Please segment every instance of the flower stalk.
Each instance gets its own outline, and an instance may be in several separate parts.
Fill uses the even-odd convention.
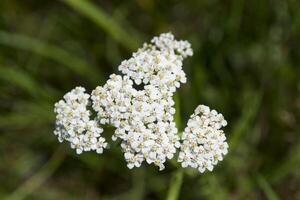
[[[171,182],[169,188],[168,194],[166,200],[177,200],[179,196],[182,184],[183,184],[183,170],[179,168],[174,172],[171,178]]]
[[[182,184],[183,184],[183,170],[180,168],[179,168],[175,171],[174,171],[171,177],[171,181],[170,183],[168,192],[166,200],[177,200],[179,196]],[[177,92],[174,96],[175,105],[176,109],[175,118],[176,125],[179,131],[178,134],[181,137],[182,132],[180,130],[181,123],[180,110],[180,99],[178,94]]]

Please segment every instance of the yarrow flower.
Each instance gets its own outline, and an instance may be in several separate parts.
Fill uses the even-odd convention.
[[[61,142],[65,140],[70,142],[72,148],[76,149],[76,152],[79,154],[85,151],[95,150],[98,153],[102,153],[103,149],[107,147],[107,143],[105,142],[105,138],[101,137],[103,130],[98,124],[96,120],[90,120],[90,111],[87,110],[86,107],[89,103],[89,95],[85,93],[85,89],[81,87],[77,87],[65,95],[64,99],[55,104],[56,120],[56,128],[54,134],[58,136],[59,141]]]
[[[210,108],[203,105],[199,105],[196,109],[194,113],[189,120],[187,126],[183,132],[182,137],[183,143],[182,143],[178,159],[178,162],[181,162],[182,167],[191,166],[189,167],[197,168],[202,174],[206,169],[212,171],[214,166],[220,161],[223,160],[223,156],[227,154],[228,150],[228,145],[225,140],[226,140],[225,134],[221,129],[222,127],[228,125],[222,114],[218,114],[215,110],[210,110]]]
[[[178,131],[173,117],[176,111],[174,107],[173,95],[182,83],[186,83],[186,76],[182,68],[182,63],[185,58],[194,54],[188,41],[177,41],[171,33],[165,33],[152,39],[150,44],[146,43],[127,60],[123,61],[118,68],[124,76],[112,74],[104,86],[98,86],[92,91],[91,96],[85,93],[85,88],[77,87],[65,95],[64,99],[55,104],[56,120],[56,128],[54,132],[60,142],[64,140],[69,141],[72,148],[75,148],[77,153],[93,150],[100,153],[109,146],[101,134],[103,130],[100,125],[111,124],[116,129],[111,139],[121,141],[121,146],[128,168],[138,167],[145,161],[149,164],[154,164],[161,170],[165,168],[164,163],[169,159],[173,158],[177,149],[181,149],[178,160],[184,167],[189,166],[199,168],[200,173],[207,169],[212,170],[212,166],[216,164],[227,152],[228,145],[225,141],[225,136],[220,129],[226,122],[221,114],[217,114],[214,110],[210,111],[208,107],[201,106],[197,108],[182,136],[182,145],[178,135]],[[139,90],[133,86],[142,84],[143,89]],[[91,112],[95,112],[96,116],[91,120]],[[202,114],[199,118],[198,114]]]

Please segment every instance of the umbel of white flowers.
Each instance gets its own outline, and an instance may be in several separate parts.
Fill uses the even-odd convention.
[[[65,95],[64,99],[55,104],[56,126],[54,133],[61,142],[65,140],[69,142],[72,148],[79,154],[85,151],[93,150],[101,154],[108,144],[102,134],[103,130],[100,125],[109,124],[117,128],[112,136],[112,140],[120,140],[122,149],[128,168],[139,167],[145,161],[149,164],[154,164],[161,170],[165,168],[164,164],[168,159],[172,159],[177,149],[180,149],[178,160],[184,168],[188,166],[198,169],[202,174],[206,169],[212,171],[214,166],[219,162],[228,151],[228,146],[225,135],[221,128],[227,124],[223,116],[203,105],[198,106],[188,123],[180,139],[174,120],[175,113],[173,95],[182,83],[186,83],[186,76],[182,68],[182,63],[185,58],[194,54],[188,41],[177,41],[171,33],[164,33],[158,37],[154,37],[149,44],[145,43],[131,58],[122,62],[118,68],[123,75],[112,74],[104,86],[97,86],[89,96],[83,87],[77,87]],[[143,84],[143,90],[135,89],[134,84],[138,85]],[[96,113],[96,117],[92,118],[92,112]]]

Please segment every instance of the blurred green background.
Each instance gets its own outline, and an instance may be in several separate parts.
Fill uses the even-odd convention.
[[[196,199],[300,199],[300,78],[300,5],[298,0],[223,0],[168,0],[164,1],[141,0],[127,1],[115,0],[105,1],[65,0],[61,1],[47,0],[1,0],[0,7],[0,199],[41,199],[45,200],[62,199],[129,199]],[[180,128],[183,129],[190,115],[198,104],[206,104],[224,114],[229,124],[225,129],[230,146],[230,152],[214,171],[202,174],[190,169],[184,171],[182,185],[178,180],[177,169],[170,164],[160,173],[156,167],[144,164],[141,168],[129,170],[116,143],[102,155],[91,152],[77,156],[67,143],[59,144],[53,133],[55,117],[53,111],[53,105],[67,92],[79,85],[86,87],[89,92],[98,85],[103,85],[111,73],[118,73],[117,66],[123,60],[129,58],[132,52],[156,35],[170,31],[179,39],[185,39],[191,41],[195,55],[185,61],[184,68],[189,81],[179,89],[180,111],[182,122]],[[107,128],[104,134],[109,138],[113,129]]]

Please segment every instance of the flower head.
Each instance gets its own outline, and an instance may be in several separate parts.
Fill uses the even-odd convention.
[[[174,40],[174,35],[167,33],[153,39],[151,44],[144,44],[143,48],[139,49],[130,59],[123,61],[119,67],[119,69],[125,76],[120,76],[113,74],[103,87],[99,86],[92,92],[93,108],[97,112],[100,123],[110,123],[116,127],[116,131],[112,137],[114,140],[119,139],[122,141],[121,146],[129,168],[140,166],[143,161],[157,165],[160,169],[164,169],[164,164],[167,159],[171,159],[180,145],[176,127],[173,118],[175,111],[173,107],[174,103],[172,96],[181,83],[186,82],[185,72],[182,69],[182,62],[185,57],[192,55],[192,51],[188,42]],[[142,83],[144,84],[143,90],[137,90],[133,87],[134,83],[138,85]]]
[[[228,125],[222,114],[218,114],[215,110],[210,110],[210,108],[203,105],[198,106],[188,122],[188,125],[183,132],[182,137],[183,143],[182,143],[178,159],[178,162],[181,162],[182,167],[191,166],[189,167],[197,168],[202,174],[206,169],[212,171],[214,166],[220,161],[223,160],[223,156],[227,154],[228,150],[228,145],[225,140],[226,140],[224,133],[221,129],[222,127]]]
[[[83,87],[77,87],[65,95],[64,99],[55,104],[56,120],[56,128],[54,132],[61,142],[65,140],[71,142],[71,147],[76,149],[77,153],[93,150],[100,154],[108,145],[101,135],[103,130],[99,125],[110,124],[116,128],[112,139],[121,141],[121,146],[128,168],[139,167],[144,162],[158,166],[160,170],[164,169],[166,160],[173,158],[177,149],[181,148],[178,160],[183,167],[190,166],[197,168],[202,172],[206,169],[212,170],[213,166],[227,153],[228,146],[223,133],[220,129],[226,122],[221,114],[217,114],[214,110],[210,111],[208,107],[199,106],[191,117],[182,137],[183,142],[181,145],[173,115],[177,112],[174,107],[173,95],[182,83],[186,83],[186,76],[182,68],[183,60],[193,54],[190,43],[186,41],[177,41],[171,33],[166,33],[153,38],[149,44],[145,43],[142,48],[138,49],[131,57],[120,64],[119,70],[123,75],[112,74],[104,85],[96,87],[89,96]],[[97,115],[91,120],[91,112],[87,109],[89,105]],[[134,86],[142,84],[142,89],[138,90]]]
[[[81,87],[77,87],[71,91],[64,96],[64,100],[60,100],[59,102],[55,104],[56,122],[56,128],[54,134],[58,136],[59,141],[61,142],[65,140],[70,142],[72,148],[76,149],[76,152],[79,154],[85,151],[95,150],[98,153],[102,153],[103,149],[107,147],[107,144],[101,134],[103,130],[98,124],[95,120],[90,120],[90,111],[86,109],[89,102],[89,95],[85,93],[85,89]]]

